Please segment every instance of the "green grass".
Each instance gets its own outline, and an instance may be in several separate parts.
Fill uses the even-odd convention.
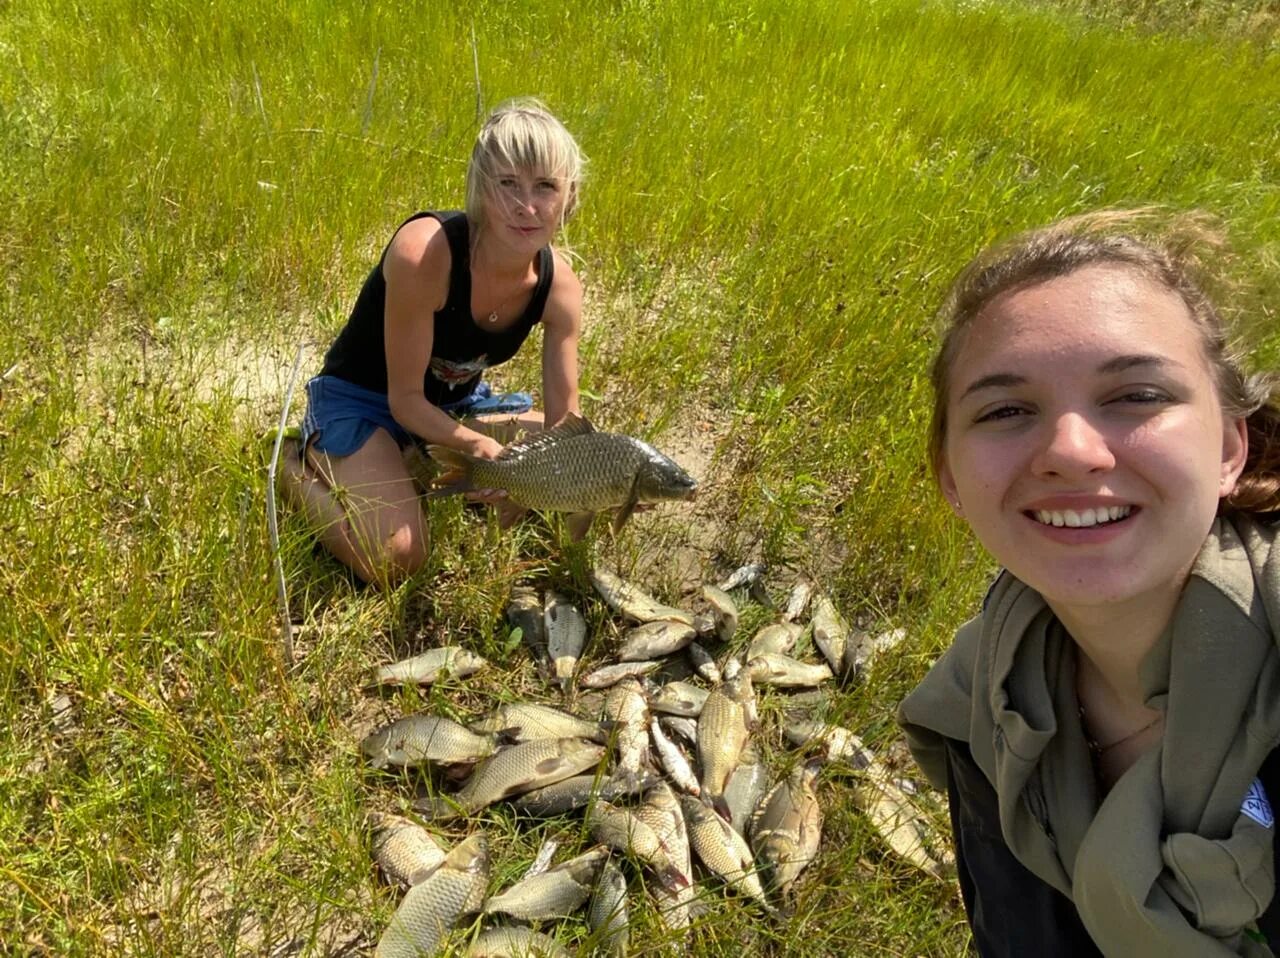
[[[592,556],[621,565],[667,601],[749,559],[767,561],[776,597],[804,572],[831,591],[849,616],[911,629],[906,651],[831,701],[832,712],[884,751],[896,742],[891,711],[973,607],[992,568],[941,507],[923,463],[932,311],[953,272],[984,243],[1023,227],[1110,203],[1207,207],[1231,223],[1258,328],[1274,330],[1280,217],[1280,72],[1271,5],[1167,3],[1120,5],[814,0],[801,16],[784,0],[570,5],[438,4],[40,2],[0,6],[0,448],[0,795],[0,952],[70,955],[265,954],[291,940],[307,955],[376,939],[397,898],[374,878],[359,821],[366,805],[390,806],[409,786],[367,773],[356,758],[357,734],[406,708],[483,705],[541,688],[500,620],[510,585],[520,578],[570,590],[589,613],[603,659],[612,622],[585,583]],[[458,206],[475,117],[471,38],[474,27],[486,106],[517,93],[542,96],[576,133],[592,162],[581,214],[569,230],[589,295],[582,363],[587,415],[703,463],[700,502],[643,516],[616,542],[574,549],[538,522],[506,534],[452,502],[431,505],[431,568],[390,595],[359,588],[286,515],[283,552],[301,661],[284,664],[264,514],[265,468],[259,436],[278,416],[294,347],[307,345],[311,372],[392,225],[415,208]],[[695,937],[697,955],[760,954],[956,955],[968,939],[954,891],[886,859],[835,773],[823,777],[828,839],[789,925],[770,930],[718,896]],[[507,664],[466,687],[372,701],[357,690],[369,664],[441,640],[464,642]],[[502,870],[520,871],[541,838],[490,812]],[[536,383],[536,348],[502,372],[509,384]],[[55,731],[51,703],[61,693],[73,702],[72,727]],[[653,916],[640,916],[635,937],[653,939]],[[1259,354],[1275,359],[1280,338],[1271,333]]]

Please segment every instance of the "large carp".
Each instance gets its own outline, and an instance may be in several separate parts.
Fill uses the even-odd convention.
[[[575,535],[584,534],[594,513],[616,508],[613,529],[620,530],[638,504],[692,498],[697,484],[678,464],[643,441],[629,436],[597,431],[586,419],[571,413],[557,426],[509,444],[496,459],[480,459],[441,445],[429,446],[430,455],[449,470],[435,481],[431,496],[446,495],[484,489],[504,490],[511,502],[527,508],[572,513],[571,528]]]

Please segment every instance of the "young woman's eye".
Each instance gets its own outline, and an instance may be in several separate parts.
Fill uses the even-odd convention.
[[[1021,407],[1010,405],[1004,405],[982,412],[974,419],[974,423],[994,422],[1014,418],[1025,414],[1026,410]]]
[[[545,192],[558,192],[559,186],[557,182],[553,180],[540,180],[537,184],[538,189]]]
[[[1164,403],[1170,401],[1168,394],[1159,389],[1143,387],[1130,390],[1117,397],[1114,401],[1125,403],[1148,404]]]

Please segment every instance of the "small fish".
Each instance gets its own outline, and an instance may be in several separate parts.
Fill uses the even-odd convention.
[[[696,748],[697,742],[697,723],[688,717],[667,715],[660,719],[665,728],[681,738],[688,744]]]
[[[378,942],[374,958],[414,958],[436,954],[444,938],[463,916],[479,911],[483,903],[489,875],[489,861],[487,839],[483,833],[477,833],[456,846],[430,875],[410,888]]]
[[[613,686],[605,699],[602,716],[613,723],[618,753],[617,770],[625,774],[636,777],[649,762],[648,703],[637,681],[630,679]]]
[[[691,849],[683,811],[678,797],[668,784],[663,782],[646,793],[644,801],[635,811],[636,816],[653,828],[663,845],[674,868],[682,877],[677,882],[660,876],[648,886],[664,927],[674,931],[684,930],[690,926],[691,908],[696,896],[696,889],[692,883]]]
[[[555,852],[559,846],[560,842],[553,838],[548,838],[542,843],[534,860],[521,878],[526,879],[545,873],[549,868]]]
[[[814,687],[832,678],[832,670],[825,664],[809,664],[778,653],[762,653],[748,660],[747,667],[755,684],[778,687]]]
[[[371,851],[375,862],[388,881],[408,888],[422,881],[446,859],[446,853],[425,828],[409,819],[400,816],[371,811],[366,814],[366,822],[372,833]]]
[[[489,662],[477,654],[456,645],[432,649],[419,655],[394,663],[378,667],[368,688],[379,686],[430,685],[443,677],[461,678],[469,676],[487,667]]]
[[[553,680],[559,684],[562,691],[567,689],[586,643],[588,629],[585,619],[582,614],[569,598],[552,590],[547,590],[544,602],[544,625]]]
[[[939,879],[946,880],[954,867],[952,862],[935,857],[930,846],[945,847],[907,796],[895,786],[886,767],[876,760],[859,779],[854,790],[855,801],[892,852],[910,864]]]
[[[444,717],[425,714],[418,714],[402,718],[368,735],[361,743],[361,750],[374,768],[383,768],[388,766],[411,767],[431,762],[450,764],[475,762],[494,753],[497,743],[494,736],[475,734],[460,724]]]
[[[801,578],[794,586],[788,596],[781,617],[783,622],[793,622],[801,616],[808,605],[814,590],[813,584]]]
[[[652,711],[677,716],[696,717],[700,715],[710,693],[704,689],[683,681],[670,681],[659,687],[656,693],[650,695],[650,707]]]
[[[826,762],[845,762],[855,770],[864,770],[876,762],[874,755],[856,734],[842,727],[810,721],[793,721],[784,726],[784,735],[794,746],[805,747],[815,743],[821,743]]]
[[[906,640],[908,634],[904,628],[897,628],[875,636],[870,637],[860,633],[854,633],[858,641],[851,640],[846,647],[845,656],[845,670],[849,675],[858,676],[870,670],[874,661],[894,650]]]
[[[725,681],[711,691],[699,718],[697,752],[702,774],[702,791],[722,815],[729,816],[723,797],[724,789],[730,775],[739,762],[741,754],[755,726],[755,713],[754,693],[750,672],[745,670],[733,679]]]
[[[643,772],[639,777],[620,775],[603,778],[593,774],[579,775],[524,793],[512,801],[512,807],[524,814],[541,818],[557,817],[587,806],[594,800],[614,801],[640,794],[661,780],[656,773]]]
[[[769,652],[780,654],[788,654],[794,649],[803,631],[803,627],[795,624],[783,622],[764,626],[755,634],[748,645],[745,657],[748,661],[755,656]]]
[[[626,892],[627,888],[626,880],[619,867],[610,859],[603,866],[588,907],[587,918],[599,951],[614,958],[625,958],[629,945],[629,923]]]
[[[506,610],[506,619],[512,629],[520,629],[522,641],[529,649],[536,662],[543,663],[547,658],[547,641],[543,615],[543,606],[535,589],[525,586],[515,586],[512,590],[511,597]]]
[[[571,953],[554,939],[544,933],[520,926],[500,926],[485,929],[463,954],[468,958],[570,958]]]
[[[751,850],[744,839],[712,809],[697,799],[686,795],[681,798],[691,846],[708,869],[723,879],[734,890],[760,904],[771,914],[777,910],[767,900]]]
[[[760,579],[765,570],[765,565],[757,563],[753,563],[738,568],[717,586],[721,591],[728,592],[739,587],[752,585]]]
[[[658,721],[655,717],[650,722],[649,730],[652,741],[662,766],[675,784],[684,791],[696,796],[701,794],[701,787],[687,758],[678,746],[667,737]]]
[[[503,913],[521,921],[538,921],[571,916],[586,902],[608,853],[605,848],[599,846],[535,876],[521,880],[504,891],[488,899],[483,908],[485,913]]]
[[[680,466],[647,443],[632,437],[595,430],[586,419],[571,413],[555,427],[510,443],[496,459],[479,459],[445,446],[429,445],[430,456],[450,470],[436,480],[431,495],[447,495],[483,489],[505,490],[511,503],[528,508],[571,513],[574,535],[584,534],[596,511],[616,510],[612,526],[617,533],[640,503],[693,499],[698,484]]]
[[[814,602],[811,623],[813,634],[813,640],[834,671],[843,668],[846,645],[848,641],[850,630],[847,623],[827,595],[819,595]]]
[[[699,637],[709,637],[714,635],[716,630],[716,619],[714,614],[709,611],[696,613],[693,617],[692,626]]]
[[[642,624],[628,631],[624,636],[618,652],[618,659],[622,662],[650,660],[675,653],[689,645],[694,640],[695,632],[692,626],[669,620],[659,620]]]
[[[564,738],[533,741],[510,746],[481,762],[451,802],[440,797],[420,799],[413,807],[434,819],[443,820],[460,814],[470,815],[498,801],[575,776],[598,764],[605,754],[605,747],[588,739]]]
[[[761,802],[751,820],[750,828],[751,844],[762,871],[766,890],[775,895],[783,895],[790,889],[799,875],[817,856],[821,837],[822,815],[815,788],[821,760],[812,760],[796,767],[788,778],[775,786]]]
[[[659,660],[627,662],[604,666],[593,671],[579,680],[580,686],[590,689],[600,689],[607,688],[624,680],[638,678],[659,669],[663,663]]]
[[[602,723],[585,720],[553,707],[528,702],[504,703],[481,719],[471,723],[470,728],[477,733],[501,734],[509,741],[530,741],[539,739],[580,737],[604,742],[610,730]]]
[[[740,763],[730,775],[724,790],[724,802],[729,811],[728,821],[737,832],[745,837],[751,817],[770,786],[768,768],[760,760],[754,747],[749,744],[743,751]]]
[[[587,809],[586,824],[597,841],[625,854],[630,854],[653,869],[661,881],[678,884],[687,881],[677,862],[673,861],[657,832],[635,814],[633,810],[621,808],[601,799]]]
[[[739,611],[735,602],[725,591],[709,585],[703,585],[702,596],[711,606],[716,625],[716,634],[720,641],[726,643],[731,641],[736,631],[739,619]]]
[[[640,623],[663,620],[668,620],[693,625],[693,617],[690,613],[658,602],[634,585],[601,566],[596,566],[590,573],[591,582],[613,611],[633,621]]]
[[[719,684],[723,678],[722,674],[713,657],[698,642],[693,642],[688,646],[686,651],[695,670],[701,677],[714,684]]]

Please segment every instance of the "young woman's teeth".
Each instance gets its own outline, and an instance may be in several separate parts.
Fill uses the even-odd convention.
[[[1036,510],[1034,514],[1036,519],[1043,524],[1059,527],[1090,527],[1118,520],[1127,517],[1131,511],[1130,505],[1087,509],[1079,512],[1072,510],[1054,511],[1046,510]]]

